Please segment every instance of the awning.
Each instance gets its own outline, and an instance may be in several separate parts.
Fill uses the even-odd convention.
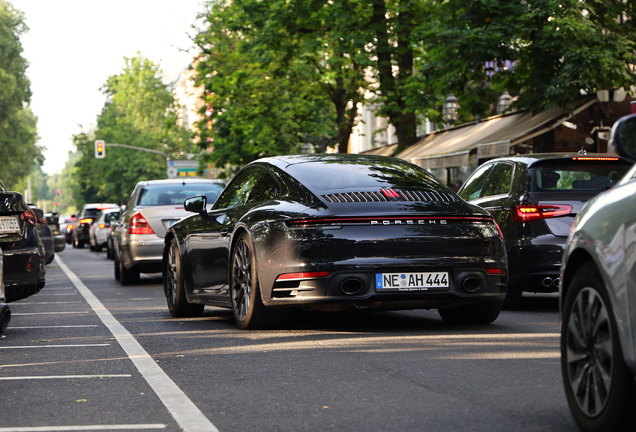
[[[394,152],[398,145],[397,143],[394,144],[386,145],[376,148],[362,152],[361,154],[370,155],[389,156],[393,156]]]
[[[485,119],[479,123],[471,123],[455,128],[433,132],[417,143],[395,156],[407,160],[426,169],[444,168],[467,165],[470,151],[477,149],[478,158],[489,158],[509,154],[511,146],[532,138],[557,127],[570,118],[596,102],[595,98],[582,101],[570,116],[566,114],[563,110],[559,109],[546,110],[535,115],[528,111],[496,116]]]

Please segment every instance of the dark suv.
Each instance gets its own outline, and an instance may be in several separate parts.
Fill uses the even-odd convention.
[[[518,306],[523,292],[538,292],[545,293],[558,291],[560,267],[565,244],[575,217],[586,201],[616,184],[631,167],[632,163],[604,154],[550,153],[513,156],[492,160],[480,166],[469,178],[458,193],[462,198],[487,210],[493,215],[504,236],[508,253],[509,273],[509,283],[504,308],[511,309]]]
[[[25,202],[22,195],[16,192],[7,191],[0,181],[0,248],[3,252],[4,276],[4,281],[6,301],[10,302],[22,299],[37,293],[45,286],[45,252],[37,230],[37,218],[35,212]]]
[[[97,218],[101,210],[113,208],[119,208],[119,206],[115,204],[105,203],[93,203],[89,204],[85,204],[81,212],[77,217],[77,219],[74,223],[74,227],[71,234],[73,247],[79,248],[83,248],[84,244],[89,242],[89,230],[91,225]]]

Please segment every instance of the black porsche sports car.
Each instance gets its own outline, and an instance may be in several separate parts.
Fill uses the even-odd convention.
[[[260,159],[245,166],[226,187],[210,211],[206,211],[206,197],[189,197],[184,203],[185,210],[196,213],[172,225],[165,237],[163,257],[163,283],[170,313],[176,317],[201,315],[205,304],[232,308],[239,328],[250,329],[267,326],[279,307],[301,306],[321,310],[337,310],[349,307],[383,309],[437,309],[445,322],[485,324],[494,321],[500,312],[507,286],[507,258],[501,232],[490,214],[476,206],[468,204],[423,169],[399,159],[376,156],[335,154],[285,156]]]

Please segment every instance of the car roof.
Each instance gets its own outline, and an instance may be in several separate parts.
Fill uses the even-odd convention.
[[[101,207],[107,207],[111,208],[120,207],[116,204],[112,203],[88,203],[84,205],[85,210],[86,209],[95,209]]]
[[[138,185],[142,185],[144,186],[151,185],[174,184],[187,184],[204,183],[225,184],[224,180],[216,179],[192,178],[178,178],[174,179],[148,180],[138,182]]]
[[[356,161],[371,161],[383,162],[392,161],[397,163],[410,164],[410,162],[402,159],[384,156],[341,153],[330,153],[328,154],[311,154],[289,155],[268,157],[259,159],[251,163],[267,163],[278,167],[284,169],[289,166],[303,163],[314,162]]]
[[[615,155],[604,153],[591,153],[581,154],[577,152],[573,152],[571,153],[542,153],[505,156],[487,161],[486,163],[491,163],[501,161],[510,161],[524,164],[529,166],[541,161],[550,160],[568,160],[574,158],[589,158],[589,160],[594,160],[594,158],[616,158],[621,160],[619,161],[628,162]]]

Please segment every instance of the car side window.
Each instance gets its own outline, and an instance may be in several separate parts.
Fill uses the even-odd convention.
[[[266,201],[272,199],[278,195],[280,191],[280,187],[273,177],[269,173],[262,169],[259,169],[259,174],[255,185],[248,199],[248,203]]]
[[[253,167],[247,169],[240,173],[235,177],[217,200],[215,208],[219,209],[236,207],[247,203],[250,197],[252,190],[256,184],[260,171],[257,167]]]
[[[479,167],[467,181],[459,193],[460,197],[467,201],[473,200],[479,198],[488,178],[490,173],[493,168],[492,164]]]
[[[510,191],[513,169],[512,165],[505,163],[497,163],[494,167],[489,175],[488,180],[480,196],[484,197],[497,195],[508,194]]]

